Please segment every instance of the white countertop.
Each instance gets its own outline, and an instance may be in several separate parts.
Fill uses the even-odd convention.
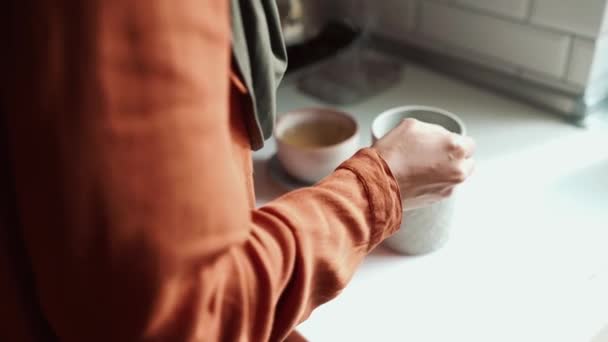
[[[370,144],[369,127],[375,115],[391,107],[409,104],[418,104],[442,107],[459,115],[478,144],[476,174],[457,191],[458,205],[451,238],[442,249],[426,256],[406,257],[394,254],[380,246],[365,260],[352,281],[338,298],[318,308],[298,330],[313,341],[467,341],[608,342],[608,130],[599,123],[587,129],[574,127],[545,112],[419,67],[406,66],[400,84],[362,103],[340,108],[357,116],[362,129],[362,147]],[[267,160],[275,151],[274,141],[269,141],[263,150],[254,153],[257,201],[260,206],[285,191],[270,177],[266,169]],[[299,93],[292,82],[286,82],[279,91],[279,112],[322,104]]]

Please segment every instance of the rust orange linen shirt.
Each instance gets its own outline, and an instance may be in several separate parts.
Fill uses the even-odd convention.
[[[5,19],[8,50],[3,56],[2,115],[0,139],[0,341],[280,341],[286,339],[314,308],[338,295],[366,254],[400,225],[401,209],[397,185],[384,161],[372,149],[363,149],[316,186],[293,191],[261,208],[254,209],[250,147],[241,117],[251,110],[247,97],[230,84],[230,33],[227,1],[111,0],[75,1],[11,1]]]

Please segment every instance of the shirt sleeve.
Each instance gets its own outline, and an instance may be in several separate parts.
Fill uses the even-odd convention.
[[[61,341],[133,341],[282,340],[316,307],[339,294],[364,256],[400,225],[401,209],[397,185],[384,161],[371,149],[363,149],[317,186],[292,192],[255,211],[248,208],[246,191],[237,180],[240,171],[231,154],[228,121],[230,50],[229,13],[226,1],[102,0],[94,1],[13,1],[15,32],[10,41],[9,68],[3,94],[8,111],[9,140],[18,196],[18,209],[42,312]]]

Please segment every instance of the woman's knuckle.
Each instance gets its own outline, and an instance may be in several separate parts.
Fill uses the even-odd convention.
[[[404,127],[409,128],[413,127],[417,124],[417,120],[416,120],[412,118],[405,118],[401,121],[401,125]]]
[[[465,148],[462,143],[458,138],[451,136],[448,141],[448,148],[451,153],[459,158],[462,158],[465,154]]]
[[[461,183],[465,181],[467,177],[466,173],[461,169],[456,169],[454,172],[453,177],[454,181],[458,183]]]

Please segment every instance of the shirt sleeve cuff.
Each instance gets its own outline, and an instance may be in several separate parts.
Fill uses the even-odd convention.
[[[373,247],[397,231],[401,223],[402,217],[402,203],[398,184],[390,169],[382,157],[373,148],[364,148],[358,152],[351,158],[341,164],[338,168],[348,170],[355,174],[365,190],[368,198],[372,231],[370,245]]]

